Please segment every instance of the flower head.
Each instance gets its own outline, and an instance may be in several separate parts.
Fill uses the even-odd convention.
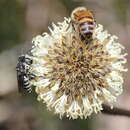
[[[86,44],[81,41],[78,35],[74,30],[70,23],[70,19],[65,18],[63,22],[56,25],[52,23],[53,29],[49,28],[50,34],[46,33],[38,36],[33,39],[33,46],[31,51],[33,60],[33,65],[32,63],[30,72],[36,75],[36,79],[29,82],[36,87],[36,91],[38,95],[38,100],[42,101],[46,104],[48,109],[53,111],[61,116],[65,115],[70,118],[74,119],[81,118],[86,118],[92,114],[92,113],[96,113],[102,110],[102,103],[111,103],[116,101],[116,97],[122,93],[122,86],[123,82],[122,73],[124,71],[128,71],[122,65],[127,62],[125,58],[126,54],[122,54],[122,49],[125,49],[120,43],[116,42],[117,38],[118,37],[110,35],[107,31],[104,31],[102,25],[97,25],[94,34],[94,38],[90,43]]]

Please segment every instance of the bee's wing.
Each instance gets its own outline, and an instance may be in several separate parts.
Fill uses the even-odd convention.
[[[24,87],[23,89],[24,83],[24,75],[22,74],[18,71],[17,72],[17,77],[18,89],[19,93],[23,93],[24,91]]]

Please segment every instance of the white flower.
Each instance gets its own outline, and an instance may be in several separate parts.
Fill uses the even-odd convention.
[[[77,101],[74,100],[69,107],[66,112],[67,113],[67,117],[74,119],[77,119],[78,117],[83,118],[83,113],[82,109],[79,105]]]
[[[63,94],[65,95],[63,95],[54,102],[52,106],[55,110],[55,113],[60,115],[61,119],[62,117],[66,111],[65,106],[67,102],[67,95]]]
[[[71,26],[70,19],[65,18],[63,22],[56,25],[53,23],[52,25],[53,29],[49,28],[50,34],[46,33],[33,39],[33,46],[31,51],[33,60],[31,67],[30,72],[36,75],[35,79],[30,82],[32,85],[36,86],[36,91],[38,95],[38,100],[42,100],[47,105],[48,109],[53,111],[61,117],[65,115],[66,116],[73,119],[82,118],[86,118],[93,113],[98,113],[103,109],[102,106],[103,103],[112,103],[116,101],[116,97],[121,94],[123,90],[122,86],[123,82],[122,72],[127,71],[123,66],[126,62],[126,58],[124,57],[128,54],[122,54],[123,45],[117,42],[117,36],[111,36],[108,32],[104,30],[102,25],[96,25],[93,41],[87,44],[82,43],[78,33],[74,31],[73,27]]]
[[[82,98],[83,104],[83,114],[85,117],[86,119],[88,115],[89,116],[92,114],[93,110],[92,106],[87,96],[86,96]]]

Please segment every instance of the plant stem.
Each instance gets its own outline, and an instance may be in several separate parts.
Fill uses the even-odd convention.
[[[111,108],[110,106],[103,104],[103,108],[102,113],[111,115],[120,116],[125,116],[130,117],[130,110],[127,110],[120,108],[115,107]]]

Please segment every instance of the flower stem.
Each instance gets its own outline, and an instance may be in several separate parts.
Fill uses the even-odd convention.
[[[111,115],[120,116],[125,116],[130,117],[130,110],[126,110],[122,108],[119,108],[115,107],[111,108],[111,107],[105,104],[103,104],[103,108],[102,113]]]

